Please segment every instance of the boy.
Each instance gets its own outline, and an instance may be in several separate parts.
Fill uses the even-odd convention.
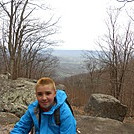
[[[55,82],[51,79],[47,77],[45,77],[40,79],[39,79],[35,87],[37,100],[28,106],[28,110],[26,112],[21,118],[19,122],[18,122],[10,133],[11,134],[28,134],[31,130],[34,125],[34,130],[35,134],[76,134],[76,121],[70,109],[66,103],[65,101],[67,97],[64,91],[60,90],[57,90],[56,92]],[[59,108],[60,106],[60,125],[56,125],[54,115],[54,111]]]

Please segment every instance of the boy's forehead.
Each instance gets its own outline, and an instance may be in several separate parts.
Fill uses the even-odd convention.
[[[40,85],[36,88],[38,89],[42,88],[50,90],[48,89],[54,89],[53,86],[53,84],[46,84],[44,85]]]

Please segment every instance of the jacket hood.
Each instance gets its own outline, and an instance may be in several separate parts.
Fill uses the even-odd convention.
[[[58,107],[64,103],[67,97],[66,93],[64,93],[66,92],[62,90],[58,90],[56,91],[56,95],[57,107]]]

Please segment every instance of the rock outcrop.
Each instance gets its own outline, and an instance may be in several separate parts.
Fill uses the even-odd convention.
[[[126,116],[127,110],[127,106],[124,105],[120,103],[121,102],[112,96],[103,94],[92,94],[87,105],[85,107],[85,112],[92,116],[99,117],[114,119],[119,121],[123,121],[125,116]]]
[[[14,114],[18,116],[19,117],[21,117],[24,113],[26,111],[27,107],[30,103],[36,99],[35,95],[35,91],[34,86],[35,86],[35,82],[32,81],[27,79],[22,78],[18,78],[20,79],[14,80],[0,79],[0,98],[1,96],[0,103],[0,108],[1,106],[0,112],[9,112]]]
[[[77,121],[77,126],[81,132],[81,134],[134,134],[134,124],[124,123],[123,123],[119,121],[107,118],[98,117],[84,116],[78,116],[76,117]]]
[[[5,112],[0,112],[0,134],[9,134],[10,130],[12,129],[14,125],[19,119],[18,117],[13,114]]]

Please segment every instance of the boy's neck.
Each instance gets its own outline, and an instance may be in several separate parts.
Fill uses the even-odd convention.
[[[46,108],[40,106],[40,107],[44,112],[48,112],[51,108],[54,104],[55,106],[55,102],[53,103],[48,107]]]
[[[40,106],[40,108],[44,111],[42,112],[47,112],[51,109],[49,108],[44,108]]]

